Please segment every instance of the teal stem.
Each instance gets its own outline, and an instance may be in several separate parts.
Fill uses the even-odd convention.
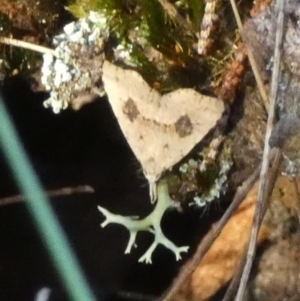
[[[29,162],[29,160],[19,139],[10,117],[6,109],[0,94],[0,145],[3,152],[7,159],[16,181],[26,198],[26,204],[35,222],[37,230],[39,231],[42,239],[45,244],[71,300],[78,301],[97,301],[89,287],[82,272],[78,262],[71,248],[55,214],[48,200],[43,191],[39,180]]]

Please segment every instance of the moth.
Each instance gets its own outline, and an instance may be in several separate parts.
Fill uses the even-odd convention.
[[[139,73],[135,71],[123,69],[105,60],[103,67],[103,74],[102,78],[104,85],[110,104],[128,143],[132,149],[136,157],[142,165],[145,176],[149,182],[150,192],[150,196],[152,201],[156,199],[156,183],[164,172],[171,168],[190,152],[208,133],[214,127],[221,118],[225,110],[223,102],[216,98],[203,95],[192,89],[187,88],[179,89],[167,94],[163,95],[148,85]]]

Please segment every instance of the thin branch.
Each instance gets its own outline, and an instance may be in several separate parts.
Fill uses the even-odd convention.
[[[229,301],[233,300],[235,294],[237,290],[238,286],[240,282],[240,279],[242,275],[246,260],[247,253],[244,253],[242,258],[233,277],[233,278],[230,283],[222,300],[223,301]]]
[[[269,111],[269,103],[267,93],[262,80],[257,63],[251,50],[245,42],[245,45],[250,64],[253,71],[254,76],[258,86],[259,91],[263,101],[266,111]],[[234,13],[237,24],[237,25],[242,36],[243,38],[243,27],[239,13],[236,4],[235,0],[230,0],[231,5]]]
[[[247,258],[240,285],[235,301],[241,301],[243,298],[255,254],[256,247],[256,243],[260,226],[263,218],[263,211],[264,203],[268,201],[266,200],[267,194],[267,178],[269,167],[269,158],[270,148],[269,141],[272,131],[275,118],[275,110],[279,79],[280,71],[280,66],[282,47],[283,35],[284,13],[283,9],[284,5],[284,0],[277,0],[276,6],[277,14],[277,20],[274,55],[274,63],[272,77],[270,97],[270,107],[268,117],[267,127],[264,146],[262,168],[260,176],[260,184],[258,194],[257,206],[255,212],[255,216],[253,225],[247,254]]]
[[[94,189],[91,186],[87,185],[81,185],[83,186],[71,187],[67,187],[55,190],[46,191],[45,194],[49,197],[56,197],[70,195],[78,193],[94,193]],[[21,195],[18,195],[14,196],[0,199],[0,206],[2,206],[11,205],[16,203],[23,202],[26,200],[25,196]]]
[[[34,51],[44,54],[50,54],[54,55],[54,51],[53,49],[27,42],[20,40],[14,39],[12,38],[0,37],[0,43],[12,46],[16,46],[17,47]]]
[[[270,161],[272,161],[273,160],[272,169],[271,169],[269,174],[267,183],[267,187],[265,195],[266,203],[265,201],[263,207],[262,211],[263,211],[262,215],[263,217],[265,213],[267,208],[268,203],[267,201],[270,197],[277,178],[278,169],[279,169],[282,159],[282,153],[280,149],[276,148],[274,148],[271,152],[271,156]],[[231,301],[235,293],[240,282],[241,277],[243,272],[247,257],[246,251],[240,263],[230,284],[222,301]]]

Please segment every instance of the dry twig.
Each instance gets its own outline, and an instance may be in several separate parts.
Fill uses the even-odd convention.
[[[259,91],[261,96],[266,110],[268,111],[269,109],[269,105],[267,93],[262,80],[257,63],[251,50],[247,45],[245,45],[250,64],[256,81],[258,86]],[[238,28],[242,36],[243,36],[243,28],[240,16],[239,15],[235,0],[230,0],[231,5],[234,13]]]
[[[71,187],[67,187],[59,189],[47,191],[44,193],[49,197],[56,197],[70,195],[77,193],[94,193],[94,189],[91,186],[87,185],[81,185],[83,186]],[[13,204],[25,201],[27,199],[22,195],[15,195],[17,196],[8,197],[0,199],[0,206],[12,205]]]
[[[34,51],[44,54],[46,54],[46,53],[54,55],[54,51],[53,49],[27,42],[20,40],[14,39],[12,38],[0,37],[0,43],[12,46],[16,46],[17,47]]]
[[[265,196],[266,201],[264,202],[262,210],[262,216],[264,216],[267,208],[268,203],[267,201],[270,197],[277,178],[278,169],[279,169],[282,159],[282,153],[280,149],[276,148],[275,148],[273,149],[272,149],[270,157],[271,157],[270,161],[272,161],[273,156],[274,158],[272,168],[270,171],[266,185],[266,189]],[[247,253],[245,253],[240,263],[230,284],[222,301],[230,301],[234,295],[240,282],[241,277],[244,269],[247,257]]]
[[[260,175],[260,183],[257,204],[253,226],[247,254],[247,259],[240,283],[239,289],[235,301],[241,301],[243,298],[255,254],[257,237],[260,226],[262,222],[264,212],[262,212],[267,201],[267,178],[269,167],[269,159],[270,149],[269,140],[271,136],[275,118],[275,110],[279,79],[281,54],[283,37],[283,32],[284,14],[283,10],[284,4],[284,0],[277,0],[276,6],[277,10],[277,19],[276,34],[274,54],[274,63],[272,77],[270,97],[270,105],[265,140],[261,174]]]

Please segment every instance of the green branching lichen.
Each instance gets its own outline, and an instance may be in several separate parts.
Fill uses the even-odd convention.
[[[181,260],[181,253],[188,251],[188,246],[178,247],[163,234],[160,224],[163,216],[166,210],[170,208],[174,207],[174,203],[169,195],[168,184],[166,180],[161,180],[158,186],[158,197],[156,206],[154,210],[148,216],[141,220],[137,220],[130,217],[126,217],[119,215],[114,214],[110,212],[106,209],[100,206],[98,206],[99,211],[104,215],[106,219],[101,225],[102,228],[111,223],[114,223],[122,225],[128,229],[130,234],[129,240],[124,254],[129,254],[133,246],[135,246],[135,241],[138,231],[148,231],[154,234],[154,241],[143,256],[139,260],[139,262],[152,263],[152,253],[160,243],[172,251],[175,255],[177,260]]]

